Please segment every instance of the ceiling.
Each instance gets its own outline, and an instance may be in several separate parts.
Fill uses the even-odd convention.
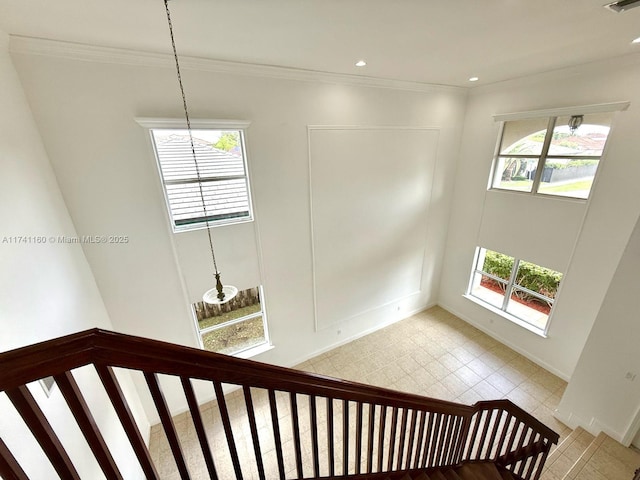
[[[607,58],[640,53],[640,44],[631,44],[632,39],[640,37],[640,7],[618,15],[602,7],[605,0],[208,0],[171,0],[170,5],[179,54],[214,59],[419,82],[463,86],[480,85]],[[0,0],[0,29],[10,34],[143,51],[171,53],[163,0]],[[369,65],[358,69],[354,63],[365,58]],[[481,78],[473,85],[467,79],[473,75]]]

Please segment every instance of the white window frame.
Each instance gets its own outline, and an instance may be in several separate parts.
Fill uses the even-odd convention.
[[[270,339],[264,297],[264,290],[261,284],[258,287],[260,302],[260,311],[247,315],[222,323],[201,329],[200,328],[195,309],[192,303],[192,316],[194,320],[195,328],[198,335],[198,340],[200,348],[207,351],[204,346],[203,337],[207,333],[237,324],[245,322],[261,316],[263,325],[264,337],[264,342],[259,344],[238,350],[227,355],[244,358],[248,358],[273,348]]]
[[[554,311],[558,296],[554,299],[545,296],[537,292],[532,291],[516,283],[516,278],[520,262],[527,260],[495,251],[495,252],[513,258],[513,266],[508,280],[496,277],[480,268],[484,263],[483,251],[491,250],[483,247],[476,247],[471,275],[465,297],[522,327],[545,338],[546,338]],[[550,312],[547,316],[547,320],[543,329],[540,328],[515,315],[507,310],[514,287],[547,302],[551,304]],[[505,284],[505,290],[501,306],[496,306],[473,294],[473,290],[478,282],[476,275],[480,277],[485,276],[501,283]]]
[[[244,176],[247,191],[248,215],[235,218],[215,219],[208,222],[209,226],[213,227],[251,222],[254,220],[253,205],[251,191],[251,185],[248,164],[248,156],[246,144],[246,132],[250,125],[249,121],[235,120],[203,119],[190,120],[192,130],[224,130],[239,131],[243,158]],[[197,230],[207,228],[207,222],[204,220],[182,225],[177,225],[174,219],[172,210],[153,135],[153,130],[187,130],[185,119],[139,117],[135,119],[138,124],[147,129],[153,149],[166,206],[172,230],[175,233]]]
[[[591,197],[592,185],[587,198],[538,192],[545,165],[548,159],[561,158],[567,158],[566,156],[550,155],[548,153],[550,147],[557,118],[562,116],[581,115],[586,115],[598,113],[612,113],[612,123],[610,127],[610,133],[613,126],[614,114],[618,111],[626,110],[631,102],[616,102],[611,103],[553,109],[525,112],[494,115],[494,121],[501,122],[500,128],[490,175],[488,189],[511,193],[585,201]],[[536,118],[548,118],[547,128],[542,150],[539,155],[517,154],[500,154],[505,124],[509,122]],[[495,176],[499,174],[498,169],[501,157],[530,159],[534,158],[539,160],[536,171],[530,191],[507,189],[494,186],[495,182]],[[608,137],[603,151],[600,156],[570,156],[578,160],[582,159],[599,160],[598,166],[594,178],[594,185],[609,142]]]

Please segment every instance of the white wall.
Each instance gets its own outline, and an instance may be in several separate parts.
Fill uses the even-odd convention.
[[[76,233],[15,70],[7,51],[8,37],[0,31],[0,273],[0,351],[5,351],[92,327],[113,328],[81,246],[77,244],[57,244],[48,239],[52,236],[76,237]],[[32,386],[33,393],[69,452],[82,478],[102,478],[97,465],[74,423],[56,386],[48,399],[37,383]],[[90,405],[103,405],[93,412],[125,478],[143,478],[142,473],[126,442],[123,431],[112,427],[119,421],[104,401],[104,394],[95,373],[82,369],[76,372],[76,378]],[[52,478],[56,476],[41,451],[4,394],[0,394],[0,434],[29,476],[34,479]],[[147,435],[149,427],[129,378],[122,377],[123,387],[139,423]],[[32,238],[26,244],[15,239],[19,236]]]
[[[258,359],[287,366],[436,302],[455,165],[466,98],[464,90],[444,87],[420,87],[421,92],[345,84],[325,76],[322,82],[214,72],[205,61],[203,70],[182,69],[192,118],[238,119],[251,121],[247,139],[254,202],[257,251],[247,251],[247,258],[257,259],[264,288],[271,338],[275,347]],[[16,44],[13,56],[74,223],[81,234],[128,234],[130,243],[109,248],[86,246],[85,252],[116,330],[196,347],[197,343],[187,299],[194,299],[197,282],[190,282],[187,296],[180,275],[193,268],[197,257],[208,263],[205,238],[199,248],[195,236],[172,238],[153,154],[144,130],[135,122],[134,117],[181,117],[182,111],[175,73],[169,60],[159,67],[146,57],[125,64],[82,61],[48,55],[30,55],[23,44]],[[336,327],[315,332],[312,287],[312,260],[307,125],[434,127],[439,130],[434,178],[431,190],[421,293],[355,318]],[[234,276],[234,264],[244,262],[239,271],[250,272],[245,256],[248,230],[240,226],[216,228],[213,232],[219,266],[225,281],[243,288],[245,280]],[[176,409],[185,406],[179,392],[168,392],[169,400]],[[81,52],[84,59],[99,58],[89,50]],[[370,285],[373,296],[381,286]],[[61,56],[74,56],[67,48]]]
[[[456,181],[439,302],[443,306],[566,379],[572,374],[640,211],[640,192],[637,181],[640,176],[640,164],[637,160],[640,150],[637,127],[640,123],[640,94],[635,87],[635,80],[640,77],[640,57],[631,57],[567,69],[474,89],[469,98]],[[609,140],[608,152],[601,165],[587,210],[572,201],[522,197],[515,193],[486,193],[487,184],[499,126],[492,120],[495,114],[631,100],[631,108],[617,115]],[[475,247],[481,242],[491,243],[483,246],[522,256],[528,260],[562,271],[565,275],[547,337],[543,338],[518,326],[463,297],[468,284]],[[512,225],[515,230],[526,229],[526,235],[509,233]],[[499,216],[493,208],[501,208]],[[502,226],[496,220],[503,217]],[[539,220],[527,222],[527,218]]]
[[[632,440],[640,424],[633,422],[640,420],[640,368],[640,358],[638,354],[638,344],[640,340],[640,323],[637,316],[640,311],[640,297],[638,293],[638,272],[640,268],[640,222],[638,222],[621,259],[568,387],[558,407],[558,417],[570,426],[581,425],[596,434],[603,430],[614,438],[627,444]]]

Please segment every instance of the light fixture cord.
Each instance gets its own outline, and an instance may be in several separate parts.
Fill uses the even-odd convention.
[[[170,34],[173,51],[176,67],[177,77],[181,93],[187,126],[193,158],[195,166],[198,183],[204,213],[205,221],[215,274],[219,274],[217,266],[211,234],[208,214],[204,195],[199,167],[197,162],[193,138],[185,93],[182,80],[177,51],[175,43],[171,18],[170,12],[168,4],[169,0],[164,0],[166,13]]]

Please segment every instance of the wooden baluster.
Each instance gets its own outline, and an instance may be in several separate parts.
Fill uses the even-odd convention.
[[[482,452],[486,451],[485,449],[486,443],[487,433],[492,419],[495,411],[495,409],[490,409],[492,410],[487,410],[487,417],[485,420],[481,435],[479,442],[478,455],[475,459],[486,460],[483,455],[481,459]]]
[[[224,394],[221,383],[218,381],[213,381],[214,389],[219,411],[223,425],[232,462],[237,480],[242,480],[243,476],[234,437],[231,423],[228,411]]]
[[[395,453],[395,443],[397,426],[398,412],[398,408],[394,406],[392,410],[391,429],[389,443],[388,468],[387,466],[387,471],[393,471],[393,464]]]
[[[443,465],[446,452],[446,445],[445,443],[448,431],[450,427],[451,420],[452,420],[450,415],[443,415],[443,424],[442,422],[438,444],[437,457],[438,465]]]
[[[460,445],[463,440],[463,431],[465,423],[465,418],[461,416],[456,417],[457,421],[457,426],[456,428],[454,442],[451,449],[451,455],[449,459],[449,464],[455,464],[459,463],[458,456],[459,458]]]
[[[496,413],[493,428],[489,438],[489,443],[487,447],[487,459],[494,460],[497,456],[493,456],[492,453],[493,449],[503,415],[507,412],[496,410]]]
[[[505,446],[505,440],[512,422],[515,418],[511,414],[507,413],[507,415],[502,432],[498,441],[498,446],[496,452],[496,458],[506,453],[506,451],[503,451]],[[515,425],[515,420],[514,423]]]
[[[165,433],[173,455],[181,478],[185,480],[190,478],[181,447],[172,418],[161,390],[158,381],[157,374],[149,372],[143,372],[153,400],[160,417]]]
[[[541,453],[533,453],[532,455],[523,461],[519,475],[525,480],[529,479],[535,467],[536,462],[538,457]],[[532,430],[528,445],[535,444],[541,440],[541,435]],[[527,459],[529,467],[526,467],[526,474],[525,471],[525,464],[527,464]]]
[[[409,437],[407,448],[407,456],[405,465],[405,469],[411,468],[411,461],[413,457],[414,448],[415,444],[415,439],[417,420],[417,416],[418,414],[416,410],[412,410],[411,415]]]
[[[456,438],[458,433],[459,427],[459,417],[455,416],[451,418],[451,427],[449,433],[448,433],[446,453],[444,459],[444,463],[448,465],[452,465],[452,459],[455,453]]]
[[[533,473],[528,475],[525,480],[538,480],[541,475],[546,461],[549,453],[549,445],[547,445],[547,449],[542,453],[542,455],[537,463],[537,467]]]
[[[26,474],[15,458],[2,439],[0,437],[0,478],[4,478],[6,480],[29,480]]]
[[[300,434],[298,413],[296,393],[290,391],[290,400],[292,421],[292,425],[294,441],[295,455],[298,478],[304,478],[302,459],[301,446],[301,439]]]
[[[315,477],[319,477],[319,457],[318,434],[318,428],[317,411],[316,398],[314,394],[309,397],[310,409],[310,422],[312,441],[313,469]]]
[[[355,466],[355,473],[360,475],[361,469],[362,447],[362,432],[363,410],[363,406],[362,402],[358,402],[357,405],[356,431],[356,443]]]
[[[84,398],[71,372],[67,371],[63,373],[53,376],[66,402],[101,469],[107,478],[112,479],[122,479],[122,476],[111,454]]]
[[[518,469],[514,472],[518,475],[519,478],[523,478],[524,480],[524,472],[528,463],[531,459],[531,457],[526,457],[520,461]]]
[[[404,458],[405,447],[406,429],[407,425],[408,409],[404,407],[401,419],[401,423],[399,439],[398,454],[398,458],[396,466],[396,470],[402,470],[402,465]]]
[[[13,404],[25,423],[36,439],[51,462],[53,467],[62,479],[81,480],[74,466],[57,436],[51,427],[46,417],[25,385],[22,385],[14,389],[5,390],[5,393]]]
[[[426,468],[432,466],[430,462],[429,463],[430,457],[430,449],[433,435],[433,431],[434,413],[432,412],[428,412],[428,416],[429,418],[425,437],[424,450],[424,454],[422,464],[422,468]]]
[[[139,430],[112,368],[108,366],[94,364],[95,368],[128,438],[145,475],[148,480],[158,480],[159,476],[156,470],[145,442]]]
[[[533,431],[530,427],[525,427],[517,445],[515,451],[518,452],[524,447],[525,441],[528,445],[530,437]],[[521,476],[522,472],[524,471],[524,467],[525,461],[521,461],[517,469],[513,470],[516,475]]]
[[[435,413],[434,415],[435,419],[429,451],[429,460],[430,458],[429,467],[438,466],[437,458],[438,450],[438,442],[441,426],[442,418],[442,414]]]
[[[343,475],[348,475],[349,471],[348,467],[349,449],[349,404],[347,400],[343,400],[343,459]]]
[[[386,425],[386,420],[387,406],[382,405],[381,409],[378,443],[378,472],[383,472],[384,452],[384,445]]]
[[[468,452],[466,456],[465,460],[473,460],[475,451],[475,459],[479,457],[478,451],[480,447],[477,440],[477,436],[480,424],[485,411],[484,410],[475,413],[472,418],[474,422],[473,430],[469,440]]]
[[[275,393],[273,390],[269,390],[269,399],[275,446],[280,480],[285,480],[285,471],[281,437],[279,423]]]
[[[191,416],[201,448],[207,469],[212,480],[217,480],[217,475],[213,458],[204,426],[197,401],[190,379],[186,377],[181,377],[181,381],[187,402],[190,410]]]
[[[251,433],[258,472],[260,480],[265,480],[265,472],[262,457],[256,421],[254,408],[251,393],[251,388],[247,385],[243,385],[243,390],[248,416]]]
[[[529,465],[523,475],[523,479],[526,480],[530,479],[535,468],[540,454],[535,454],[534,456],[530,457]]]
[[[412,468],[415,469],[419,468],[421,458],[423,454],[424,436],[426,420],[426,412],[421,410],[419,413],[420,417],[419,424],[419,429],[417,437],[416,452],[414,462]]]
[[[369,407],[369,423],[368,436],[367,459],[367,473],[372,473],[373,467],[373,457],[374,447],[375,419],[376,405],[370,402]]]
[[[514,424],[514,428],[509,438],[509,441],[505,450],[505,455],[508,455],[512,450],[512,448],[516,438],[518,438],[518,435],[522,428],[522,432],[520,434],[524,433],[524,428],[525,428],[524,424],[518,421],[517,420]]]
[[[458,464],[466,458],[465,452],[470,441],[469,437],[469,433],[471,424],[472,415],[466,416],[466,415],[461,417],[462,420],[461,429],[455,455],[454,458],[453,463]]]
[[[332,477],[335,475],[335,455],[334,422],[334,418],[333,399],[327,397],[327,426],[328,458],[329,476]]]

